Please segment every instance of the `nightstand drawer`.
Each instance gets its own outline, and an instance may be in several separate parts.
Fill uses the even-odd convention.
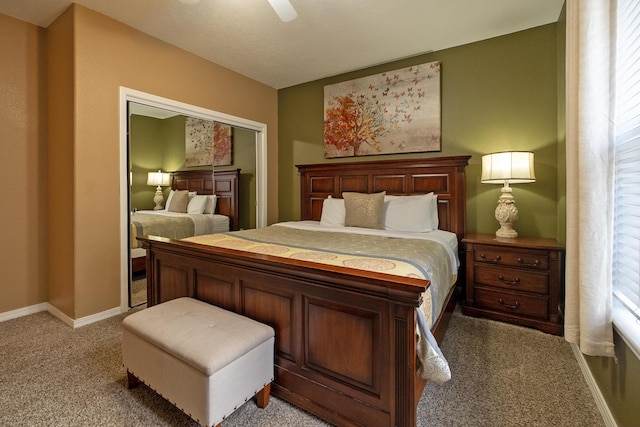
[[[484,245],[476,245],[475,250],[475,261],[500,265],[533,268],[543,270],[548,270],[549,266],[549,262],[548,251],[542,250],[523,249],[511,248],[506,249],[501,247]]]
[[[543,272],[539,272],[523,269],[516,269],[487,265],[477,264],[475,267],[474,281],[478,284],[493,286],[519,291],[531,292],[548,295],[548,273]]]
[[[466,298],[463,310],[464,314],[479,317],[483,317],[536,328],[542,331],[559,335],[563,334],[561,307],[563,302],[562,279],[562,258],[563,248],[555,239],[549,238],[523,237],[508,239],[489,234],[467,234],[463,240],[466,253]]]
[[[542,319],[548,319],[548,298],[531,295],[507,292],[502,292],[498,290],[489,289],[477,286],[475,289],[475,296],[476,306],[482,308],[482,307],[502,312],[510,313],[523,316],[536,317]]]

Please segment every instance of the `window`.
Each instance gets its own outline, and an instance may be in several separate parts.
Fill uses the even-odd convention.
[[[615,124],[614,231],[613,266],[613,290],[618,304],[635,317],[627,324],[640,330],[640,3],[635,0],[618,0],[618,31],[617,35],[615,79],[616,83]],[[614,323],[620,327],[618,317],[614,314]],[[639,347],[640,343],[633,339],[635,346]]]

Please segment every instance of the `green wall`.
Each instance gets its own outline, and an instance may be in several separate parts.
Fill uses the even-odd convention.
[[[164,154],[164,140],[166,132],[166,121],[144,116],[132,115],[130,119],[130,140],[134,142],[130,146],[130,161],[132,176],[132,182],[130,196],[130,207],[140,210],[153,209],[155,205],[153,199],[155,192],[155,188],[147,185],[147,172],[161,170],[167,172],[163,162]],[[165,200],[168,192],[165,188]]]
[[[585,356],[589,368],[613,416],[618,427],[637,427],[640,423],[640,360],[626,344],[618,333],[614,330],[614,337],[615,351],[617,360],[610,358]]]
[[[442,152],[359,157],[354,160],[363,160],[460,155],[472,155],[467,172],[467,232],[494,233],[499,226],[493,215],[500,192],[500,186],[480,183],[481,156],[489,152],[508,150],[532,150],[535,154],[537,182],[513,186],[520,214],[515,226],[521,236],[559,237],[558,182],[558,84],[557,25],[551,24],[505,36],[423,55],[283,89],[278,92],[279,124],[279,217],[281,221],[299,219],[299,177],[295,164],[351,161],[355,158],[325,159],[323,155],[323,89],[325,85],[433,61],[442,61],[441,97],[442,101]]]
[[[517,150],[532,150],[536,156],[537,183],[513,186],[520,214],[515,226],[521,236],[555,237],[564,244],[566,237],[566,200],[565,41],[566,17],[564,9],[558,23],[454,48],[427,54],[279,90],[279,215],[281,221],[299,219],[299,177],[295,164],[472,154],[467,173],[467,232],[493,233],[498,227],[493,214],[500,192],[498,186],[480,183],[480,159],[483,154],[510,149]],[[323,89],[326,85],[431,61],[442,61],[442,152],[339,159],[323,159]],[[640,405],[640,361],[616,332],[615,340],[618,363],[611,359],[585,356],[588,365],[618,425],[622,427],[638,425],[638,409]]]
[[[256,218],[256,167],[257,163],[256,152],[256,132],[240,128],[234,128],[233,167],[241,169],[240,182],[239,208],[240,214],[240,229],[249,229],[256,228],[257,219]]]

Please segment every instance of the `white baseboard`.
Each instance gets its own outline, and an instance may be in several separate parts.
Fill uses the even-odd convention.
[[[76,319],[71,318],[54,306],[48,303],[42,303],[34,305],[10,311],[4,313],[0,313],[0,322],[9,320],[40,312],[44,311],[48,312],[72,328],[77,328],[121,314],[124,311],[119,307],[113,308],[102,312]]]
[[[17,318],[47,310],[48,303],[41,303],[38,304],[9,311],[8,312],[0,313],[0,322],[1,322]]]
[[[606,426],[611,427],[617,427],[617,424],[593,376],[582,353],[579,348],[575,343],[570,343],[572,350],[588,386],[592,394]]]
[[[60,310],[54,306],[50,304],[47,303],[47,311],[55,317],[57,318],[69,326],[74,327],[74,320],[68,316]]]
[[[79,319],[74,320],[73,325],[74,328],[82,327],[83,326],[118,315],[122,313],[120,307],[116,307],[111,309],[98,313],[88,316],[83,317]]]

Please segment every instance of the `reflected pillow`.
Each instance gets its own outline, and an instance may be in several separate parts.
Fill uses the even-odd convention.
[[[179,191],[174,191],[170,202],[168,205],[168,211],[172,212],[185,213],[187,212],[187,207],[189,199],[189,192],[185,190],[177,190]]]
[[[200,214],[204,213],[207,202],[207,196],[203,195],[195,195],[190,197],[188,202],[187,209],[187,214]]]
[[[206,195],[207,201],[205,205],[204,214],[211,214],[215,213],[217,198],[217,196],[213,195]]]
[[[345,226],[358,227],[364,228],[379,229],[383,229],[383,213],[385,192],[375,193],[371,194],[344,192],[343,195],[345,206]]]
[[[169,210],[169,206],[172,200],[175,190],[171,189],[169,194],[167,198],[167,199],[164,210],[167,211]]]

